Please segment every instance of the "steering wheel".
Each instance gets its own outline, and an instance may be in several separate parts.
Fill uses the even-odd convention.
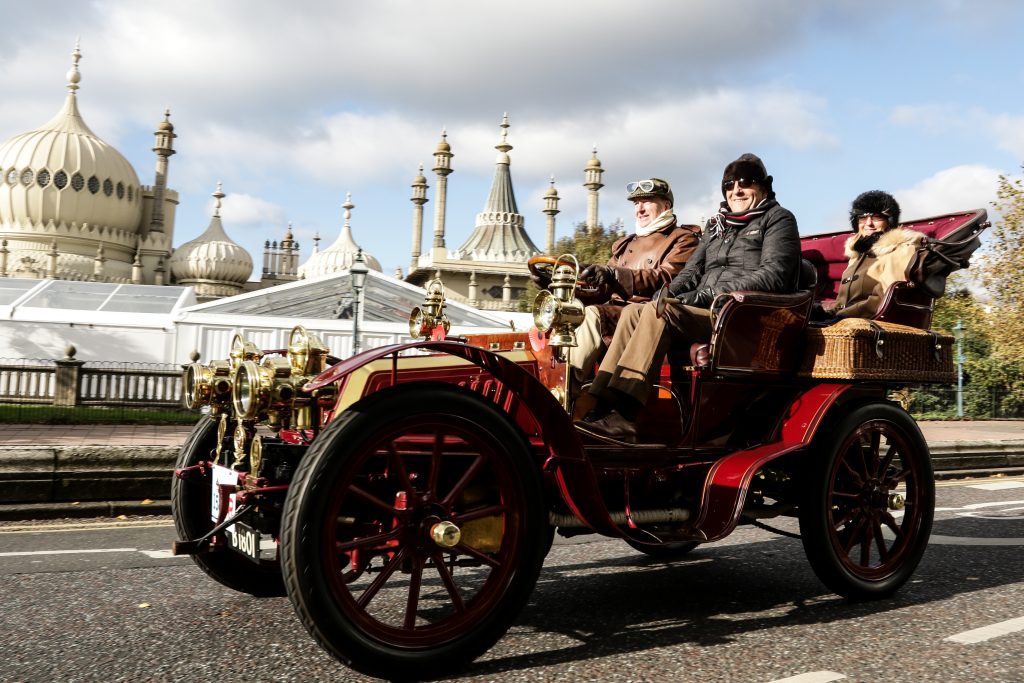
[[[576,296],[587,305],[591,303],[602,303],[611,297],[607,287],[600,287],[588,281],[578,280],[576,287]],[[527,263],[531,275],[541,278],[550,282],[558,259],[547,255],[538,255],[530,258]]]

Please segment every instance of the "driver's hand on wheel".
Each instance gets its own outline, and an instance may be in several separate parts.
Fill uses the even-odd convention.
[[[532,282],[540,289],[547,289],[550,284],[550,278],[546,275],[539,273],[535,274],[531,272],[529,276]]]
[[[610,285],[616,281],[615,272],[613,268],[605,265],[591,264],[583,268],[579,275],[579,279],[593,284],[599,287]]]

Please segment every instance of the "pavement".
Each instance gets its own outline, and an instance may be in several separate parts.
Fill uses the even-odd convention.
[[[183,444],[192,429],[192,425],[59,425],[0,424],[0,463],[17,455],[53,449],[54,460],[61,460],[65,451],[71,459],[82,457],[80,451],[87,451],[87,458],[100,473],[97,483],[102,485],[106,470],[125,470],[110,476],[120,476],[122,482],[142,481],[145,463],[139,464],[138,459],[150,458],[155,462],[173,461],[175,450]],[[1024,420],[964,420],[960,421],[923,421],[919,424],[932,452],[937,478],[970,477],[1016,474],[1024,473]],[[168,514],[170,502],[160,495],[146,494],[130,500],[85,500],[77,502],[9,502],[0,495],[0,519],[18,519],[146,514]],[[149,477],[156,475],[162,492],[166,468],[165,464],[150,468]],[[103,462],[119,462],[128,457],[127,465],[104,466]],[[13,479],[7,482],[16,490],[24,491]],[[0,479],[13,478],[0,468]],[[48,461],[52,455],[48,451],[40,457]],[[129,494],[130,486],[118,490]]]

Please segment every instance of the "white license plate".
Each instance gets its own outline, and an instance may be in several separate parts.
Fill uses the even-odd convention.
[[[233,549],[256,562],[260,562],[260,533],[254,529],[240,522],[233,524],[229,533],[231,545]]]
[[[238,482],[238,472],[219,465],[214,465],[212,475],[211,518],[214,522],[219,522],[221,492],[220,485],[226,485],[235,486]],[[230,516],[234,512],[236,495],[233,493],[228,496],[228,504],[225,518]]]

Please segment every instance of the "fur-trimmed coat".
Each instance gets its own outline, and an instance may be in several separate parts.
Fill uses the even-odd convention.
[[[852,235],[845,244],[845,254],[849,260],[848,265],[843,274],[832,314],[842,318],[860,317],[865,318],[873,316],[886,292],[894,282],[906,280],[908,268],[925,236],[920,232],[897,227],[885,232],[866,253],[857,252],[854,248],[858,238],[857,234]]]

